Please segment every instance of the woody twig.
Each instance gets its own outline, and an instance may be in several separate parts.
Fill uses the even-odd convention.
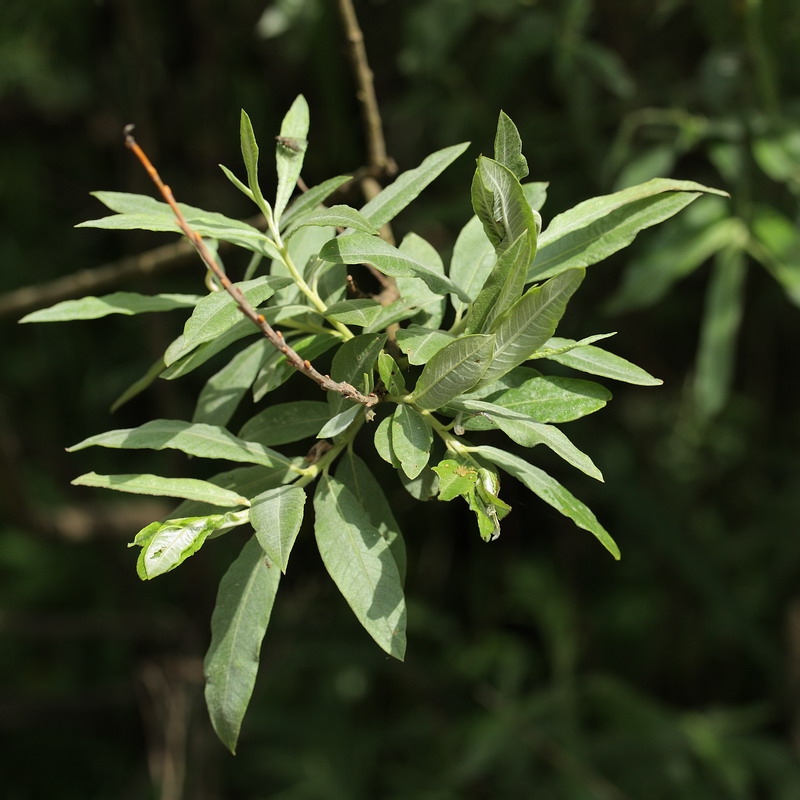
[[[132,135],[132,126],[125,126],[125,144],[137,157],[148,173],[175,216],[177,224],[191,243],[206,266],[237,304],[242,313],[258,327],[271,344],[284,355],[292,366],[315,382],[325,391],[331,391],[367,407],[375,405],[379,398],[374,394],[365,395],[348,382],[337,382],[316,370],[310,362],[302,358],[285,340],[282,333],[274,330],[261,314],[250,304],[239,288],[232,283],[220,266],[200,235],[188,224],[175,199],[169,186],[164,183],[156,169]]]

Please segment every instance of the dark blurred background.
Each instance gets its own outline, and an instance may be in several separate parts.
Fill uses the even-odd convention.
[[[197,391],[227,356],[178,381],[158,383],[112,416],[107,409],[182,329],[181,313],[21,327],[20,287],[42,284],[172,242],[170,235],[73,229],[105,211],[87,192],[98,189],[151,193],[149,182],[120,139],[129,121],[181,201],[240,217],[253,212],[216,167],[221,162],[239,171],[238,110],[247,108],[262,143],[264,184],[271,170],[268,144],[296,93],[307,95],[313,123],[304,176],[309,185],[359,167],[366,160],[360,113],[335,3],[330,0],[4,1],[0,13],[0,292],[3,363],[0,402],[0,631],[0,793],[4,798],[331,799],[563,798],[569,800],[800,798],[800,417],[798,367],[800,283],[800,5],[788,0],[358,0],[391,156],[406,170],[435,149],[469,138],[472,148],[395,222],[398,235],[414,229],[446,253],[471,213],[468,188],[475,155],[490,151],[499,108],[511,114],[522,134],[533,180],[551,180],[544,220],[586,198],[661,175],[692,179],[729,190],[730,202],[702,199],[607,262],[592,267],[559,332],[566,337],[619,329],[607,346],[665,380],[656,390],[606,382],[616,396],[606,410],[566,427],[606,474],[602,486],[537,451],[534,457],[594,510],[622,547],[622,562],[508,479],[505,491],[514,508],[500,540],[487,546],[457,503],[419,505],[375,462],[407,534],[410,655],[404,665],[390,660],[368,639],[325,575],[308,528],[303,530],[262,650],[262,668],[235,759],[214,739],[202,704],[202,662],[218,580],[241,544],[243,531],[213,541],[177,571],[146,585],[138,582],[127,543],[138,528],[170,510],[160,501],[71,487],[68,481],[87,470],[205,476],[215,469],[177,454],[91,450],[68,456],[63,448],[93,433],[161,417],[189,419]],[[199,264],[185,259],[151,277],[123,278],[99,290],[203,292]],[[314,392],[293,380],[276,400]]]

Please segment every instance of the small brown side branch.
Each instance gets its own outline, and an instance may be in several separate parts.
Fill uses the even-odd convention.
[[[357,85],[357,97],[362,106],[368,148],[369,166],[381,170],[387,169],[390,165],[386,150],[381,118],[374,89],[373,73],[369,66],[362,32],[351,0],[339,0],[339,11],[349,46],[350,57],[353,64]]]
[[[237,304],[244,315],[256,325],[275,348],[285,355],[291,365],[317,383],[323,390],[336,392],[342,396],[368,407],[375,405],[379,398],[374,394],[364,395],[349,383],[333,381],[328,375],[323,375],[286,343],[282,334],[274,330],[247,300],[239,288],[233,284],[218,264],[202,238],[187,222],[176,202],[169,186],[165,184],[147,156],[132,136],[132,126],[125,126],[125,144],[135,154],[146,170],[173,212],[180,228],[195,248],[204,263]]]

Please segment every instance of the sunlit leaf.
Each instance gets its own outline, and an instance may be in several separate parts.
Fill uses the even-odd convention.
[[[297,486],[280,486],[266,491],[253,498],[248,518],[255,531],[259,544],[271,560],[285,573],[287,568],[288,560],[303,519],[306,496],[304,489]]]
[[[80,299],[63,301],[47,308],[37,310],[23,317],[19,322],[55,322],[77,320],[97,319],[112,314],[132,315],[193,307],[201,300],[201,296],[184,294],[170,294],[144,295],[131,292],[118,292],[99,297],[87,296]]]

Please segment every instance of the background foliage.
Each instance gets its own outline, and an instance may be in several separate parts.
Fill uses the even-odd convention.
[[[171,576],[144,587],[137,582],[125,538],[161,510],[67,485],[88,468],[113,472],[113,454],[65,455],[63,447],[103,428],[137,425],[152,417],[189,418],[204,374],[182,387],[165,381],[109,419],[107,407],[180,330],[180,320],[112,318],[63,327],[18,328],[4,317],[3,393],[0,397],[0,483],[4,506],[0,545],[3,586],[0,727],[5,735],[0,777],[9,797],[181,797],[211,798],[514,797],[616,798],[794,798],[800,779],[795,757],[800,664],[797,519],[798,460],[797,306],[800,68],[795,56],[800,14],[792,0],[633,3],[423,0],[358,3],[393,158],[406,168],[431,151],[467,138],[489,153],[498,107],[506,109],[520,127],[534,180],[553,180],[547,211],[657,175],[695,179],[731,191],[731,204],[697,203],[697,214],[650,233],[591,273],[570,310],[577,329],[621,329],[614,349],[666,381],[660,389],[615,386],[615,401],[598,416],[570,424],[573,440],[587,442],[608,483],[569,477],[623,548],[619,565],[536,500],[519,496],[500,541],[489,547],[473,536],[466,510],[439,503],[402,520],[409,547],[409,657],[404,665],[383,659],[324,580],[288,575],[273,616],[256,693],[235,760],[215,744],[203,711],[200,663],[218,579],[239,543],[222,564],[194,558]],[[300,90],[314,110],[314,138],[305,169],[309,182],[355,168],[364,161],[359,114],[333,3],[317,1],[75,4],[10,0],[0,30],[2,265],[2,290],[39,283],[164,243],[158,236],[73,230],[72,224],[98,215],[91,188],[151,191],[119,138],[130,120],[184,201],[235,216],[250,212],[214,165],[238,161],[238,114],[244,106],[266,136]],[[473,165],[464,157],[399,222],[446,249],[469,214],[467,189]],[[148,292],[197,291],[198,266],[187,265],[126,287]],[[696,359],[719,369],[709,386],[693,380]],[[318,560],[311,537],[301,536],[292,559]],[[419,512],[400,488],[392,498],[402,511]],[[32,771],[29,763],[43,754],[50,768]]]

